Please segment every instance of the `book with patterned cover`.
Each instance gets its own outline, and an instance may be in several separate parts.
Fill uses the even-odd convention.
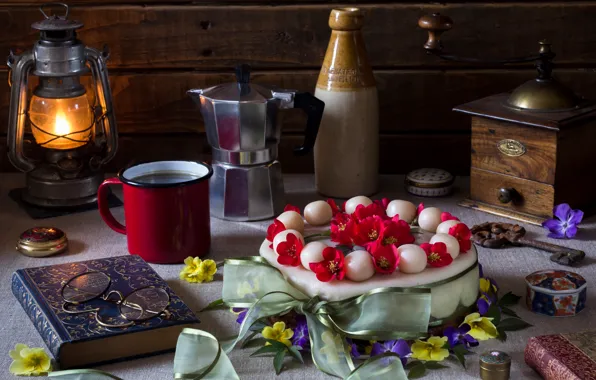
[[[539,336],[530,338],[525,350],[525,360],[528,365],[533,368],[546,380],[596,380],[596,331],[588,331],[586,332]]]
[[[74,368],[167,352],[174,350],[179,333],[186,327],[194,327],[199,321],[194,314],[166,283],[141,257],[134,255],[121,256],[80,262],[17,270],[12,276],[12,291],[28,315],[62,369]],[[170,303],[167,309],[171,315],[167,317],[157,317],[122,328],[105,327],[98,323],[93,313],[70,314],[63,310],[64,300],[61,293],[62,286],[74,276],[87,272],[101,272],[107,274],[111,280],[109,287],[106,291],[116,290],[125,295],[142,288],[153,287],[164,289],[170,295]],[[123,320],[116,304],[99,299],[95,299],[80,305],[75,308],[100,308],[99,314],[103,321]]]

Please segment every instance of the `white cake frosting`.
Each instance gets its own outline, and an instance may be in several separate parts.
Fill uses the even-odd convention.
[[[421,273],[407,274],[396,271],[391,274],[376,274],[371,278],[362,282],[356,282],[345,279],[341,281],[335,280],[328,282],[320,282],[314,273],[300,266],[295,267],[282,265],[277,262],[277,254],[269,247],[271,243],[265,239],[260,248],[260,255],[281,272],[292,285],[305,294],[310,297],[317,295],[328,301],[337,301],[360,295],[375,288],[384,287],[410,287],[421,286],[449,279],[467,270],[470,270],[461,277],[444,284],[431,287],[431,293],[432,301],[431,316],[435,318],[446,318],[453,314],[460,305],[468,307],[475,303],[478,297],[479,277],[479,269],[477,265],[477,252],[474,246],[467,253],[461,254],[448,266],[438,268],[428,267]],[[336,245],[329,240],[324,242],[330,246]]]

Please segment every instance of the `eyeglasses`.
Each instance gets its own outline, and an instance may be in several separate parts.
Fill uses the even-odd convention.
[[[111,284],[111,279],[107,274],[93,271],[80,274],[73,277],[64,284],[61,290],[61,295],[64,301],[62,307],[63,311],[70,314],[89,313],[95,313],[95,319],[101,326],[112,328],[124,328],[157,317],[169,318],[171,314],[167,309],[170,303],[170,296],[165,289],[151,286],[139,288],[124,296],[120,291],[112,290],[105,294]],[[123,323],[112,323],[113,317],[110,317],[110,322],[104,321],[98,312],[103,308],[97,307],[80,310],[73,310],[69,308],[73,305],[80,305],[98,298],[117,305],[120,315],[124,319]]]

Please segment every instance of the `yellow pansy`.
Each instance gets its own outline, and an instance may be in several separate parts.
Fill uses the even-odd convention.
[[[330,364],[334,364],[339,362],[340,358],[340,353],[342,353],[344,349],[343,346],[343,341],[342,337],[338,334],[334,334],[329,330],[327,330],[322,333],[321,338],[323,345],[319,350],[321,354],[326,356],[327,362]]]
[[[366,355],[370,355],[372,351],[373,344],[377,342],[375,340],[371,340],[370,342],[369,340],[369,345],[365,346],[364,350]]]
[[[464,322],[460,325],[466,324],[470,326],[471,330],[467,333],[478,341],[485,340],[498,337],[498,333],[496,328],[492,322],[493,318],[481,317],[479,313],[475,312],[466,316]]]
[[[184,260],[185,266],[180,273],[180,279],[182,279],[192,283],[196,283],[209,282],[213,280],[213,276],[217,270],[216,263],[212,260],[207,260],[203,261],[198,257],[193,258],[189,256]]]
[[[201,272],[203,279],[204,282],[211,282],[213,279],[214,274],[217,272],[217,267],[215,261],[211,260],[212,259],[208,259],[203,261],[202,261],[199,266],[199,272]]]
[[[483,293],[496,293],[497,291],[497,287],[491,283],[489,279],[484,278],[480,278],[480,284],[479,282],[480,291]]]
[[[441,361],[448,357],[449,353],[448,349],[443,348],[447,342],[447,337],[440,337],[432,336],[426,341],[417,340],[412,344],[411,349],[412,353],[411,357],[415,359],[426,361]]]
[[[51,359],[45,352],[43,348],[30,348],[24,344],[17,344],[14,350],[10,350],[9,354],[13,361],[10,366],[9,370],[12,374],[24,376],[39,375],[44,375],[51,370]]]
[[[285,322],[276,322],[273,327],[267,326],[263,329],[261,334],[264,338],[277,341],[282,343],[291,348],[292,343],[289,339],[293,337],[294,333],[291,329],[285,329]],[[270,345],[267,342],[266,345]]]

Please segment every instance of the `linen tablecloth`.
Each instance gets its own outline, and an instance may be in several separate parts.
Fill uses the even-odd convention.
[[[0,379],[13,379],[8,370],[11,360],[7,352],[18,342],[34,347],[45,347],[44,343],[20,305],[13,296],[10,287],[11,274],[17,269],[93,259],[127,254],[126,237],[113,231],[104,224],[97,211],[92,211],[39,221],[30,219],[7,194],[9,190],[24,185],[24,174],[0,174]],[[522,300],[515,310],[525,320],[534,325],[526,330],[510,333],[506,343],[495,340],[482,342],[476,353],[496,348],[512,355],[511,379],[538,379],[538,375],[524,363],[523,352],[528,338],[537,335],[596,329],[596,297],[593,289],[588,289],[587,308],[577,316],[570,318],[551,318],[531,313],[525,307]],[[511,291],[521,296],[525,295],[525,276],[533,271],[550,268],[565,268],[550,262],[546,253],[526,248],[512,248],[500,250],[491,250],[479,248],[479,258],[486,274],[495,279],[503,293]],[[212,218],[212,245],[210,257],[217,260],[229,257],[256,255],[270,221],[246,223],[227,222]],[[466,197],[468,178],[457,180],[455,194],[446,198],[418,198],[404,192],[402,176],[386,176],[381,179],[381,192],[374,198],[406,199],[416,203],[423,202],[429,206],[436,206],[457,216],[469,226],[487,221],[505,221],[507,220],[457,206],[457,201]],[[275,375],[271,358],[250,358],[254,349],[237,349],[229,356],[241,379],[323,379],[329,377],[317,371],[309,359],[304,366],[287,358],[285,369],[279,377]],[[30,258],[15,252],[15,244],[21,232],[36,225],[55,226],[65,231],[70,239],[70,248],[67,253],[50,258]],[[192,284],[179,280],[178,275],[183,265],[152,265],[155,269],[193,310],[197,311],[221,296],[221,275],[216,276],[215,282],[205,284]],[[107,365],[99,368],[127,380],[151,380],[172,379],[173,353]],[[596,237],[596,218],[589,218],[581,227],[576,239],[562,242],[570,247],[584,250],[587,255],[583,265],[574,269],[588,280],[588,287],[594,286],[592,281],[596,276],[596,255],[594,241]],[[323,198],[314,191],[314,177],[310,175],[285,175],[287,202],[303,207],[309,202]],[[200,328],[220,337],[228,337],[238,332],[234,314],[226,311],[211,311],[198,314],[201,321]],[[450,368],[430,372],[425,379],[479,379],[478,355],[468,356],[468,369],[464,369],[454,363],[449,363]],[[545,229],[526,225],[530,237],[546,239]],[[118,220],[123,220],[123,207],[112,209]]]

